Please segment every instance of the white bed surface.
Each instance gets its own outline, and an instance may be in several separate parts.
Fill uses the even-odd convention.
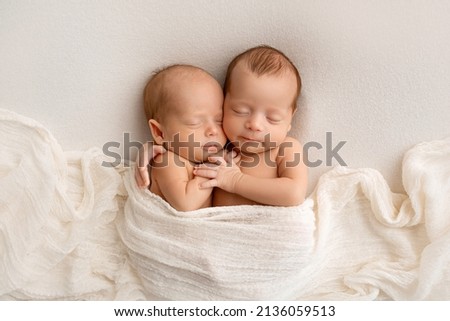
[[[327,1],[238,1],[113,1],[100,0],[94,2],[80,1],[0,1],[0,107],[9,109],[37,120],[50,129],[65,150],[85,150],[91,147],[101,147],[112,140],[123,144],[123,133],[131,133],[131,140],[144,141],[150,138],[142,109],[142,91],[149,76],[155,68],[174,63],[188,63],[201,66],[223,81],[227,64],[237,54],[250,47],[264,43],[283,50],[299,68],[303,79],[303,92],[291,134],[304,143],[312,141],[325,145],[327,132],[333,132],[333,147],[340,141],[347,141],[339,154],[350,167],[367,167],[379,170],[394,191],[404,191],[401,181],[401,161],[404,153],[418,142],[436,140],[449,136],[450,105],[450,1],[363,1],[355,0],[331,2]],[[323,164],[310,170],[310,193],[320,176],[332,168]],[[325,147],[321,150],[311,149],[311,160],[326,160]]]

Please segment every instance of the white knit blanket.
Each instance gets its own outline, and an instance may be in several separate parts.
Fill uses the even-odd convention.
[[[119,300],[156,299],[185,300],[261,300],[339,299],[450,300],[450,139],[419,144],[404,155],[403,179],[406,195],[392,193],[381,175],[375,170],[337,167],[322,176],[314,192],[302,206],[289,208],[253,206],[210,208],[187,213],[177,212],[157,196],[136,188],[131,169],[102,167],[102,163],[106,158],[99,149],[77,152],[64,152],[50,133],[36,121],[0,109],[0,299],[54,299]]]

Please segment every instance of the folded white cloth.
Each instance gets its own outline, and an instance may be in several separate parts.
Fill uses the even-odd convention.
[[[219,300],[234,299],[253,300],[287,299],[292,298],[298,285],[293,281],[301,270],[309,263],[314,244],[314,216],[311,199],[297,207],[242,206],[206,208],[190,212],[178,212],[160,198],[147,190],[143,191],[138,189],[132,175],[128,172],[125,178],[125,184],[128,194],[124,217],[118,221],[118,229],[127,248],[132,264],[140,276],[149,297],[161,299],[192,300]]]
[[[102,167],[100,161],[104,158],[99,150],[90,150],[83,152],[64,153],[53,137],[43,126],[32,120],[5,110],[0,110],[0,298],[6,299],[113,299],[122,295],[117,289],[116,283],[122,275],[122,269],[126,269],[126,253],[123,249],[115,228],[114,220],[119,210],[120,191],[122,184],[121,177],[116,170]]]
[[[345,299],[450,300],[450,139],[419,144],[405,154],[403,165],[403,183],[407,194],[393,194],[380,173],[372,169],[335,168],[321,177],[314,192],[302,206],[288,208],[260,206],[219,207],[184,213],[176,211],[160,198],[136,187],[131,168],[103,168],[102,163],[106,158],[99,149],[64,153],[51,134],[37,122],[0,108],[0,299],[80,299],[103,300],[172,299],[204,300],[219,299],[250,300]]]

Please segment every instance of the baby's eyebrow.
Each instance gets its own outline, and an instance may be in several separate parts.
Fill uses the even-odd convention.
[[[284,112],[286,110],[290,110],[292,107],[288,105],[289,106],[279,105],[270,105],[268,109],[269,112]]]
[[[232,97],[232,101],[236,103],[250,104],[252,102],[246,99],[235,98],[233,99]]]
[[[185,116],[188,117],[202,117],[203,115],[202,113],[194,112],[189,112],[191,113],[186,113]]]
[[[183,120],[188,121],[197,120],[201,118],[195,115],[189,114],[188,115],[184,115],[180,118]]]

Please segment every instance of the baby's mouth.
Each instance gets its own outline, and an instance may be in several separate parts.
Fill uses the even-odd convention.
[[[209,153],[216,153],[223,148],[222,147],[219,143],[214,142],[211,142],[204,144],[202,147],[203,150]]]
[[[250,142],[260,142],[260,140],[258,139],[248,137],[242,136],[241,135],[242,140]]]
[[[265,140],[263,140],[253,137],[243,136],[239,136],[238,139],[236,147],[238,147],[241,151],[245,153],[249,153],[253,154],[254,153],[258,153],[265,149]]]

